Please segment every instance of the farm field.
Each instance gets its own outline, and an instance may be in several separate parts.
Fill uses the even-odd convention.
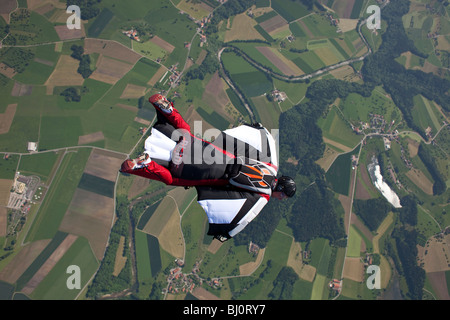
[[[354,1],[229,0],[81,1],[81,29],[68,29],[65,1],[5,0],[0,9],[0,299],[63,300],[187,300],[280,300],[317,300],[448,299],[450,291],[449,228],[449,115],[445,89],[449,89],[450,10],[442,1],[430,0],[392,1],[384,5],[374,0]],[[281,202],[271,201],[239,235],[223,243],[207,234],[210,228],[207,215],[197,201],[197,189],[168,186],[161,182],[118,172],[124,160],[140,154],[158,114],[147,99],[156,92],[167,96],[192,128],[197,120],[196,135],[210,141],[209,129],[220,130],[257,122],[279,134],[278,175],[292,175],[298,187],[294,198]],[[376,158],[384,182],[399,198],[402,206],[394,209],[380,190],[370,167]],[[369,5],[382,6],[380,31],[357,23],[370,15],[365,11]],[[381,267],[381,289],[369,289],[366,283],[369,264]],[[372,212],[377,228],[360,211],[361,206]],[[72,278],[68,266],[80,267],[81,278]],[[386,74],[373,74],[386,63],[394,67]],[[411,94],[411,104],[401,104],[406,91]],[[80,287],[70,289],[69,279],[79,280]],[[394,39],[399,41],[395,47],[385,45]]]
[[[335,147],[342,151],[349,151],[353,149],[360,140],[360,137],[353,132],[350,126],[342,116],[340,109],[332,106],[326,117],[319,119],[318,124],[321,128],[323,132],[324,141],[330,145]]]

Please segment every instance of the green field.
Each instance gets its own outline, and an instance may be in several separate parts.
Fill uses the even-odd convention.
[[[25,71],[14,76],[14,80],[27,84],[40,85],[44,84],[53,71],[55,66],[51,66],[36,61],[32,61],[27,67]]]
[[[255,19],[256,22],[261,23],[279,15],[277,13],[276,11],[270,11],[256,18]]]
[[[313,286],[310,300],[322,300],[324,299],[323,295],[326,287],[326,279],[325,275],[317,274],[313,283]]]
[[[88,33],[90,37],[98,37],[106,26],[111,20],[114,16],[113,11],[112,13],[109,9],[105,8],[100,13],[96,18],[94,22],[90,25],[88,29]]]
[[[184,213],[181,224],[184,237],[186,242],[185,253],[185,266],[189,269],[193,267],[198,258],[198,254],[204,250],[203,243],[203,239],[206,231],[205,228],[207,228],[206,221],[207,223],[206,217],[203,210],[198,203],[194,201],[188,208],[186,212]]]
[[[360,141],[360,137],[354,133],[349,124],[343,118],[339,111],[335,108],[331,108],[326,117],[324,118],[320,118],[318,122],[319,127],[323,130],[323,136],[344,145],[345,146],[351,148],[355,147],[358,142]]]
[[[247,55],[260,64],[266,67],[268,67],[275,72],[280,74],[284,74],[270,61],[257,49],[260,45],[262,47],[266,47],[264,44],[264,46],[258,43],[236,43],[232,45],[236,47],[237,47],[241,50]]]
[[[0,299],[3,300],[11,300],[12,297],[14,293],[14,286],[5,282],[1,281],[0,282]]]
[[[61,116],[57,117],[49,116],[42,117],[40,135],[39,150],[50,150],[70,146],[76,146],[78,143],[78,138],[83,134],[82,130],[81,119],[78,117],[65,117]]]
[[[286,263],[289,255],[289,251],[292,241],[291,237],[279,232],[274,232],[266,247],[264,259],[262,264],[255,275],[257,276],[260,272],[265,272],[263,280],[246,292],[240,296],[240,299],[248,300],[267,299],[267,297],[273,288],[273,283],[281,269]],[[270,260],[271,267],[267,267]],[[305,290],[302,286],[301,291]]]
[[[16,280],[16,290],[19,291],[23,289],[35,274],[47,260],[58,246],[64,241],[68,234],[63,232],[58,231],[51,237],[52,239],[44,249],[31,264],[20,277]]]
[[[92,149],[85,148],[81,148],[67,152],[62,162],[51,186],[48,191],[44,200],[34,220],[26,237],[27,241],[35,241],[41,239],[46,239],[53,238],[57,231],[81,178],[85,166]]]
[[[443,117],[439,112],[433,101],[428,100],[422,96],[415,96],[413,102],[414,100],[414,106],[412,110],[412,115],[414,123],[425,131],[429,126],[432,130],[432,135],[436,134],[442,125]]]
[[[65,101],[64,97],[59,95],[57,97],[57,106],[62,109],[67,110],[79,110],[86,111],[90,109],[94,104],[106,94],[111,87],[111,85],[103,82],[88,78],[84,80],[82,87],[84,92],[82,93],[80,102],[69,102]],[[54,94],[55,94],[57,90],[63,91],[66,87],[55,87]],[[80,112],[79,115],[84,115],[84,112]]]
[[[264,73],[260,71],[255,69],[256,70],[251,72],[245,73],[241,73],[232,75],[231,77],[248,97],[252,97],[259,96],[272,90],[273,88],[272,82],[268,80]]]
[[[301,69],[306,73],[311,73],[326,66],[322,60],[312,51],[308,51],[299,54],[295,56],[292,56],[292,61]],[[289,58],[290,56],[291,55],[285,54],[284,55]]]
[[[254,72],[255,68],[252,66],[242,58],[231,52],[223,52],[222,55],[222,61],[225,68],[230,74],[234,74],[247,73]]]
[[[22,174],[29,175],[38,175],[42,181],[46,181],[53,169],[56,161],[59,156],[62,152],[46,152],[44,153],[25,155],[21,156],[19,170]]]
[[[351,16],[350,14],[350,19],[358,19],[360,16],[361,10],[364,4],[364,1],[355,1],[355,3],[352,9]]]
[[[302,21],[312,33],[315,38],[325,37],[330,38],[338,37],[340,35],[336,31],[336,27],[332,26],[329,21],[325,16],[314,14],[307,16]]]
[[[289,28],[294,36],[298,38],[305,37],[306,37],[306,33],[305,32],[302,28],[298,22],[294,22],[289,24]]]
[[[293,21],[302,17],[308,14],[309,13],[306,7],[302,4],[298,2],[295,2],[287,0],[278,0],[280,1],[275,1],[271,3],[273,9],[285,19],[289,22]]]
[[[350,178],[353,168],[352,170],[351,156],[358,154],[360,146],[354,149],[356,150],[346,153],[340,154],[335,160],[331,166],[328,170],[325,175],[327,180],[331,183],[333,190],[337,193],[344,195],[349,195],[350,182]]]
[[[86,238],[79,237],[73,244],[32,293],[30,298],[37,300],[74,300],[79,293],[90,280],[99,266],[99,263],[95,257]],[[73,265],[80,267],[80,290],[76,289],[69,289],[67,286],[67,281],[71,274],[67,272],[67,267]]]
[[[349,237],[348,235],[347,255],[349,257],[360,257],[361,244],[361,240],[362,240],[359,234],[353,225],[351,225],[350,228]]]
[[[10,33],[3,43],[3,44],[14,45],[30,45],[56,41],[60,40],[52,24],[43,16],[35,12],[24,9],[20,9],[11,14],[10,29]]]
[[[92,175],[84,172],[79,183],[78,188],[96,193],[100,195],[112,198],[114,197],[114,191],[115,183],[111,181]]]
[[[163,49],[154,43],[150,41],[142,42],[133,41],[133,50],[143,55],[152,60],[157,60],[159,57],[164,62],[167,58],[167,52]]]
[[[280,115],[281,111],[276,102],[269,102],[266,96],[260,96],[252,98],[252,102],[256,109],[263,125],[269,130],[274,129],[279,129],[278,119]]]
[[[140,231],[136,231],[136,243],[138,278],[140,282],[144,282],[153,279],[161,269],[161,259],[158,239],[153,236]]]
[[[359,121],[366,122],[370,121],[369,113],[382,115],[387,123],[394,121],[398,124],[402,119],[402,115],[400,111],[389,97],[385,93],[381,88],[376,88],[372,93],[370,97],[366,98],[354,93],[349,94],[345,100],[342,100],[339,106],[341,109],[346,119],[347,119],[356,125]]]

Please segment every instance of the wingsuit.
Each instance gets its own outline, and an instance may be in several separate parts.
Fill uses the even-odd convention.
[[[136,175],[163,182],[168,185],[191,187],[195,187],[198,194],[198,202],[207,214],[209,225],[208,233],[221,241],[228,240],[244,229],[246,225],[254,219],[268,202],[277,183],[278,163],[275,140],[268,130],[259,124],[243,125],[220,132],[213,142],[208,142],[192,134],[189,126],[172,103],[163,96],[157,94],[150,97],[149,100],[157,110],[157,121],[151,130],[151,135],[145,140],[145,150],[143,156],[135,160],[127,160],[122,164],[121,172]],[[157,102],[165,100],[165,106]]]

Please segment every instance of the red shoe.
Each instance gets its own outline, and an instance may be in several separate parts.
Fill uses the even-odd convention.
[[[166,97],[160,94],[154,94],[156,95],[152,95],[149,99],[149,102],[156,108],[157,108],[166,113],[171,113],[173,109],[173,103],[169,101],[168,101]]]

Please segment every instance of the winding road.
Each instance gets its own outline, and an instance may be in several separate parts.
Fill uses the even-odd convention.
[[[287,76],[282,74],[276,73],[252,59],[245,53],[236,47],[230,46],[221,47],[217,54],[220,66],[220,70],[225,80],[237,95],[247,110],[252,121],[252,122],[256,122],[254,114],[251,108],[248,104],[243,96],[230,79],[224,69],[222,58],[222,54],[225,49],[230,49],[237,52],[248,62],[259,70],[268,74],[273,77],[284,81],[291,82],[306,80],[321,75],[330,71],[355,62],[362,61],[369,55],[372,54],[372,50],[362,33],[361,28],[368,21],[365,19],[360,21],[357,27],[361,39],[368,50],[366,53],[359,57],[343,61],[333,65],[331,65],[311,73],[298,76]],[[388,3],[387,1],[381,5],[380,9],[384,8]]]

